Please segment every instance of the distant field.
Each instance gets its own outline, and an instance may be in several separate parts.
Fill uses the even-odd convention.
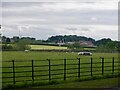
[[[93,67],[99,66],[98,67],[100,68],[94,68],[93,71],[96,71],[97,69],[97,72],[93,72],[93,75],[98,74],[102,75],[101,74],[101,58],[99,57],[103,57],[105,58],[105,62],[112,62],[112,57],[116,58],[115,59],[115,72],[119,72],[117,71],[118,65],[118,53],[93,53],[93,56],[78,56],[78,54],[74,52],[75,53],[70,52],[64,53],[66,52],[42,52],[38,51],[34,52],[35,51],[31,51],[27,53],[26,53],[23,51],[3,51],[2,54],[3,64],[2,62],[3,67],[12,67],[12,60],[15,60],[15,67],[22,66],[30,66],[28,67],[23,67],[15,68],[15,72],[20,72],[15,74],[15,76],[19,78],[16,78],[16,81],[19,81],[26,82],[26,80],[31,80],[31,74],[32,76],[31,69],[32,71],[31,65],[32,65],[31,61],[34,60],[34,66],[37,66],[33,69],[38,72],[34,72],[35,78],[35,80],[40,81],[46,81],[41,79],[47,79],[48,81],[48,75],[46,76],[43,75],[45,75],[49,73],[48,70],[48,66],[43,67],[39,67],[43,65],[48,65],[48,61],[46,60],[47,58],[51,60],[51,68],[51,76],[52,80],[54,78],[62,77],[63,78],[57,80],[63,80],[64,74],[56,75],[54,74],[59,73],[64,73],[63,68],[64,70],[64,58],[68,59],[67,60],[67,64],[75,64],[73,65],[67,65],[67,77],[75,76],[79,75],[77,74],[78,70],[78,62],[77,58],[80,57],[81,59],[81,63],[89,63],[87,64],[81,65],[81,68],[83,67],[90,67],[90,63],[91,57],[93,58],[93,62],[99,64],[94,64]],[[12,75],[13,69],[11,68],[3,68],[2,71],[7,73],[1,74],[4,77],[8,77],[7,79],[5,78],[3,78],[3,82],[13,81],[13,78],[8,78],[11,77],[13,77],[13,73]],[[106,74],[109,73],[111,74],[112,67],[112,63],[106,63],[105,66],[109,66],[109,67],[104,69]],[[83,76],[86,75],[86,74],[90,76],[90,68],[84,68],[86,69],[81,69],[81,71],[81,72],[85,72],[87,73],[81,73],[82,77]],[[69,70],[69,69],[71,68],[75,68],[77,69]],[[58,65],[61,64],[61,66],[54,66],[54,65]],[[8,60],[11,62],[4,62]],[[55,70],[57,69],[63,69],[61,70]],[[78,78],[76,77],[72,78],[74,79]],[[24,76],[25,77],[20,77],[20,76]],[[72,80],[71,77],[70,80]],[[111,71],[106,71],[109,70]],[[28,71],[30,72],[25,72]],[[89,71],[87,72],[85,71]],[[10,72],[8,73],[6,72]],[[41,76],[42,74],[43,76]],[[69,59],[71,60],[68,60]],[[68,74],[69,73],[71,74]]]
[[[55,49],[56,50],[57,48],[57,50],[61,49],[59,50],[63,50],[67,49],[67,47],[55,46],[42,45],[29,45],[31,46],[31,50],[40,50],[43,49],[41,50],[45,49],[44,50],[48,49],[46,50],[51,49]]]
[[[84,50],[96,50],[96,48],[84,48]]]
[[[79,57],[84,59],[94,57],[92,58],[100,59],[100,57],[110,58],[114,57],[118,59],[118,53],[93,53],[93,55],[91,56],[80,56],[75,52],[42,52],[38,51],[40,52],[36,51],[31,51],[27,53],[26,53],[23,51],[3,51],[2,53],[2,57],[3,61],[8,60],[46,60],[47,58],[54,59],[64,59],[65,58],[70,59],[74,58],[72,59],[77,58]]]
[[[30,45],[32,51],[33,50],[52,50],[50,49],[55,50],[64,50],[69,49],[67,47],[59,46],[55,46],[43,45]],[[97,50],[94,48],[84,48],[84,50]]]

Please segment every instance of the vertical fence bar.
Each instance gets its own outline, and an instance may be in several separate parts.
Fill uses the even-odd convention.
[[[51,80],[51,70],[50,59],[48,59],[49,63],[49,80]]]
[[[12,60],[13,68],[13,84],[16,84],[15,77],[15,65],[14,60]]]
[[[93,58],[91,58],[91,80],[93,75],[92,72],[92,66]]]
[[[66,59],[64,59],[64,80],[66,80]]]
[[[32,81],[34,81],[34,63],[32,59]]]
[[[114,58],[113,56],[112,63],[112,74],[114,74]]]
[[[78,58],[78,79],[80,79],[80,58]]]
[[[104,58],[102,58],[102,75],[104,75]]]

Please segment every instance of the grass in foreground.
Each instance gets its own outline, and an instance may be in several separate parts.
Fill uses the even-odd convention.
[[[75,82],[66,83],[55,85],[42,86],[34,87],[35,88],[106,88],[117,87],[118,85],[118,78],[112,78],[108,79],[104,79],[96,80],[89,81]]]
[[[12,89],[13,90],[30,90],[37,89],[41,89],[45,88],[43,89],[48,88],[82,88],[80,89],[84,88],[82,89],[87,88],[117,88],[118,86],[118,78],[110,78],[108,79],[103,79],[93,80],[87,81],[75,82],[77,81],[69,82],[68,81],[66,82],[67,81],[60,83],[56,84],[54,83],[50,85],[39,86],[35,86],[26,88]]]
[[[66,58],[69,59],[78,58],[79,57],[84,59],[92,57],[98,59],[99,61],[100,57],[108,58],[112,58],[113,57],[118,58],[118,53],[93,53],[93,56],[78,56],[78,54],[74,52],[73,53],[69,52],[42,52],[38,51],[40,52],[35,51],[31,51],[27,53],[26,53],[23,51],[3,51],[2,54],[2,61],[9,60],[17,60],[15,61],[20,60],[46,60],[47,58],[52,59],[62,59]]]
[[[67,60],[67,64],[77,64],[75,65],[67,65],[67,69],[74,68],[78,68],[78,62],[77,57],[80,57],[81,59],[81,63],[90,63],[90,58],[93,57],[93,62],[100,62],[100,64],[95,64],[92,66],[100,66],[100,68],[96,68],[92,70],[95,71],[97,70],[97,72],[94,72],[93,75],[98,74],[102,75],[101,74],[101,61],[100,57],[104,57],[108,59],[105,59],[105,62],[112,62],[112,57],[115,57],[115,62],[119,61],[118,60],[118,54],[116,53],[93,53],[93,56],[78,56],[77,53],[73,53],[69,52],[65,53],[66,52],[31,52],[31,51],[27,53],[20,51],[22,52],[17,51],[19,52],[13,51],[15,52],[10,51],[8,52],[2,52],[3,56],[3,61],[10,60],[20,61],[20,62],[15,62],[15,66],[30,66],[30,67],[23,68],[19,67],[20,68],[15,68],[15,73],[16,71],[15,77],[16,75],[16,81],[21,81],[21,83],[26,82],[28,82],[25,80],[31,80],[32,72],[31,74],[32,67],[31,69],[31,60],[35,60],[34,62],[34,66],[48,65],[48,61],[45,59],[50,58],[51,60],[51,65],[60,64],[64,64],[63,58],[72,59],[74,60]],[[45,67],[35,67],[33,70],[38,72],[34,72],[35,77],[35,81],[38,80],[38,81],[43,79],[47,79],[48,81],[48,75],[43,77],[39,75],[44,75],[48,74],[48,66]],[[12,72],[10,73],[5,73],[1,75],[4,77],[13,77],[12,70],[12,68],[2,68],[3,72]],[[72,70],[67,70],[67,75],[65,76],[77,76],[77,73],[74,73],[78,71],[78,69],[74,69]],[[110,66],[107,68],[105,68],[105,73],[107,73],[111,74],[112,72],[111,73],[112,68],[111,68],[112,66],[113,65],[108,63],[104,65],[106,66]],[[60,66],[51,66],[51,70],[59,69],[63,69],[65,67],[62,65]],[[12,62],[3,62],[3,67],[12,66]],[[6,82],[11,81],[11,84],[13,84],[13,79],[11,78],[3,78],[3,82]],[[62,77],[62,81],[64,75],[62,74],[58,75],[51,75],[52,81],[54,77],[55,78]],[[55,71],[51,71],[51,74],[62,73],[63,73],[63,70],[59,71],[57,70]],[[82,69],[81,72],[90,71],[90,68],[86,69]],[[81,67],[86,67],[84,66],[90,67],[90,64],[81,65]],[[90,74],[90,72],[87,72],[80,75],[84,76],[84,74]],[[116,66],[115,69],[119,68],[118,67],[118,63],[116,63],[115,66]],[[106,71],[109,69],[111,71]],[[22,59],[22,61],[24,61],[26,62],[21,62]],[[68,74],[69,73],[71,73],[72,71],[72,74]],[[45,61],[41,61],[42,60],[46,60]],[[30,71],[30,72],[26,72],[26,71]],[[114,71],[117,72],[117,70]],[[68,78],[71,79],[73,78]],[[27,61],[25,60],[29,60]],[[37,60],[41,60],[39,61]],[[54,61],[55,60],[57,61]],[[44,71],[41,71],[42,70]],[[20,72],[22,73],[19,73]]]

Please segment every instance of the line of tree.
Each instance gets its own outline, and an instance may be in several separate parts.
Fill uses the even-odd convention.
[[[94,45],[95,43],[95,39],[91,38],[88,38],[83,36],[71,35],[67,35],[61,36],[63,35],[59,35],[57,36],[52,36],[48,38],[47,42],[52,42],[56,43],[60,41],[65,42],[72,42],[85,41],[91,41]]]
[[[94,40],[96,39],[91,38],[83,37],[85,36],[70,35],[66,35],[62,36],[60,35],[58,36],[52,36],[50,37],[46,40],[36,40],[35,38],[27,37],[21,37],[21,38],[17,36],[12,37],[12,38],[4,36],[2,36],[2,49],[5,50],[21,50],[30,49],[29,45],[32,44],[44,44],[46,45],[50,43],[55,43],[52,45],[56,45],[54,44],[60,42],[65,43],[70,42],[74,42],[74,44],[68,44],[67,47],[71,49],[82,49],[82,47],[79,43],[79,41],[88,41],[92,42],[96,47],[97,45],[96,50],[99,51],[107,51],[118,50],[120,45],[120,42],[118,41],[112,41],[110,38],[106,39],[106,38],[96,41]]]
[[[109,39],[103,39],[96,41],[97,49],[97,51],[102,51],[100,52],[105,51],[103,52],[110,51],[108,52],[118,51],[120,46],[120,42],[116,41],[112,41],[112,40],[108,38]]]
[[[18,51],[30,50],[29,42],[26,40],[22,40],[18,41],[16,44],[16,42],[11,44],[10,43],[6,43],[2,44],[2,50],[8,50],[6,51],[10,50],[9,51],[13,50]]]

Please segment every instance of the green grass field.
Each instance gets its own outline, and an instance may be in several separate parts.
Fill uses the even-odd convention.
[[[99,57],[103,57],[105,58],[105,62],[112,62],[112,57],[116,58],[115,59],[115,72],[119,72],[117,71],[118,65],[118,53],[93,53],[93,56],[77,56],[79,55],[76,53],[66,52],[68,53],[62,52],[35,52],[31,51],[27,53],[26,53],[23,51],[5,51],[1,53],[3,54],[2,55],[3,63],[2,62],[3,67],[12,67],[12,63],[11,60],[15,60],[15,67],[18,66],[29,66],[31,67],[27,67],[15,68],[15,72],[21,72],[14,75],[17,77],[16,80],[17,81],[26,82],[26,80],[31,80],[31,72],[24,72],[26,71],[30,71],[32,70],[31,65],[31,60],[34,60],[34,66],[37,66],[48,65],[48,61],[45,59],[50,59],[51,61],[51,65],[62,64],[64,64],[64,58],[66,58],[67,59],[67,63],[68,64],[76,64],[74,65],[68,65],[66,67],[67,69],[74,68],[78,68],[78,62],[77,58],[80,57],[81,59],[81,63],[90,63],[90,61],[91,57],[93,58],[93,63],[100,62],[97,64],[93,64],[93,67],[100,67],[98,68],[93,68],[93,71],[97,71],[98,72],[93,72],[93,77],[96,73],[97,74],[101,75],[101,58]],[[45,80],[41,80],[43,79],[47,79],[46,81],[48,81],[48,75],[45,74],[48,74],[48,66],[44,67],[34,67],[34,71],[38,71],[36,72],[34,72],[35,77],[35,81],[41,82],[42,81],[44,82]],[[56,79],[59,80],[63,80],[64,75],[63,72],[63,70],[55,70],[58,69],[63,69],[64,67],[64,65],[60,65],[62,66],[51,66],[51,71],[52,69],[51,74],[52,81],[54,78],[63,77],[60,79]],[[87,76],[85,77],[90,77],[90,70],[90,64],[84,64],[80,66],[82,67],[81,72],[83,72],[87,71],[86,73],[81,73],[81,77],[89,74],[89,76]],[[73,77],[73,78],[70,76],[77,76],[78,69],[75,69],[71,70],[67,70],[67,72],[66,76],[72,78],[67,78],[68,80],[77,79],[77,77]],[[110,66],[104,69],[105,70],[104,74],[111,74],[112,69],[112,63],[105,63],[104,67],[105,66]],[[13,74],[11,73],[5,73],[1,75],[4,77],[13,77]],[[2,71],[5,72],[12,72],[12,68],[3,68]],[[3,78],[3,82],[13,81],[13,78]],[[61,73],[63,74],[58,75],[55,75],[57,73]],[[41,75],[45,75],[47,76],[39,76]],[[11,61],[9,62],[4,62],[6,61]],[[85,67],[89,67],[89,68],[83,68]],[[25,77],[20,77],[20,76],[24,76]],[[107,70],[111,70],[111,71],[107,71]],[[69,59],[71,59],[73,60],[68,60]],[[20,62],[23,61],[25,62]],[[53,73],[54,75],[52,75]],[[18,83],[20,82],[16,82]]]
[[[71,59],[78,58],[79,57],[84,59],[92,57],[98,59],[100,59],[100,57],[109,58],[110,58],[114,57],[118,59],[118,53],[93,53],[93,55],[91,56],[78,56],[78,54],[74,52],[73,53],[69,52],[45,52],[31,51],[28,53],[27,53],[23,51],[3,51],[2,53],[2,57],[3,61],[8,60],[44,60],[48,58],[51,59],[65,59],[63,58]]]
[[[51,49],[56,50],[60,50],[58,49],[63,50],[67,49],[67,47],[54,46],[42,45],[31,45],[30,44],[31,50],[42,50],[40,49],[45,50],[47,50],[45,49],[50,50]]]
[[[119,79],[117,78],[106,78],[106,79],[92,80],[79,82],[74,81],[76,82],[72,81],[71,82],[67,81],[69,82],[64,82],[57,84],[50,85],[40,86],[34,86],[27,88],[23,87],[25,88],[19,88],[21,89],[16,88],[18,89],[12,89],[15,90],[29,90],[38,89],[36,90],[41,89],[39,90],[44,89],[51,89],[49,88],[53,89],[51,88],[58,89],[56,88],[61,89],[67,89],[65,88],[69,89],[67,88],[74,89],[72,88],[79,89],[87,89],[85,90],[91,89],[95,89],[110,88],[114,88],[114,90],[117,90]]]
[[[55,46],[43,45],[30,45],[32,51],[33,50],[67,50],[68,48],[64,46]],[[97,50],[94,48],[82,48],[85,50]]]
[[[111,88],[119,86],[118,85],[118,81],[119,83],[118,78],[109,78],[107,79],[93,80],[87,81],[77,82],[73,82],[63,83],[56,85],[52,85],[42,86],[38,86],[32,88]],[[25,88],[24,90],[26,90]]]

